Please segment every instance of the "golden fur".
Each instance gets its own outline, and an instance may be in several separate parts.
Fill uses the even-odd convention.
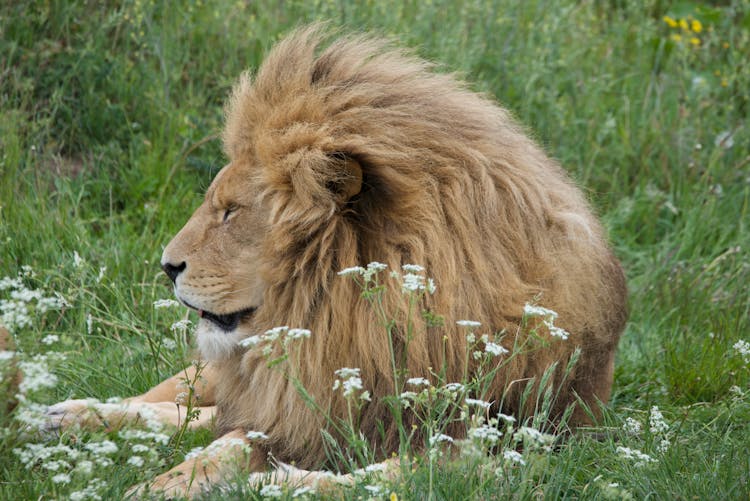
[[[431,329],[419,323],[407,347],[402,324],[396,331],[396,350],[404,350],[408,375],[428,377],[431,369],[445,367],[447,381],[461,380],[466,348],[465,329],[454,322],[462,318],[482,322],[481,333],[507,332],[502,343],[511,350],[526,303],[534,301],[559,313],[558,324],[572,334],[567,341],[552,339],[547,347],[514,359],[497,377],[487,399],[503,405],[503,411],[519,414],[518,400],[529,378],[538,378],[556,360],[564,366],[577,346],[583,350],[580,360],[565,382],[559,369],[553,382],[562,389],[555,413],[578,397],[591,406],[610,397],[614,352],[626,319],[626,290],[621,267],[608,247],[603,231],[580,192],[557,163],[544,154],[504,110],[489,98],[471,91],[451,75],[435,73],[429,63],[370,37],[345,37],[325,46],[321,28],[315,27],[299,30],[275,46],[255,76],[242,75],[226,108],[225,149],[230,162],[210,187],[204,204],[165,251],[165,259],[176,266],[187,262],[182,284],[205,309],[220,314],[248,307],[259,307],[228,336],[231,341],[281,325],[309,328],[313,334],[288,361],[290,369],[322,408],[343,417],[345,401],[331,389],[335,369],[358,366],[373,400],[362,409],[361,431],[384,455],[396,447],[396,428],[381,398],[394,392],[387,334],[353,281],[336,275],[343,268],[379,260],[395,270],[407,263],[423,264],[438,290],[421,305],[446,317],[445,327]],[[218,427],[223,433],[238,428],[261,431],[270,436],[267,445],[276,457],[305,467],[318,466],[326,459],[321,433],[326,421],[303,402],[294,386],[276,369],[269,369],[260,350],[226,349],[221,334],[204,319],[198,342],[215,362]],[[408,306],[405,297],[393,293],[386,298],[386,310],[403,316]],[[586,420],[579,410],[574,419]]]

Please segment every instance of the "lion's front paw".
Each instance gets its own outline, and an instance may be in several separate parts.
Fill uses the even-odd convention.
[[[188,472],[177,469],[166,472],[156,477],[151,481],[142,483],[130,488],[126,493],[125,499],[133,500],[150,499],[153,497],[160,499],[184,499],[182,498],[192,499],[202,493],[204,489],[208,489],[210,484],[205,483],[205,479],[197,478],[192,472]]]
[[[71,399],[49,406],[44,414],[46,422],[43,428],[43,431],[52,432],[77,426],[90,428],[102,426],[103,422],[101,415],[96,409],[97,401],[90,399]]]

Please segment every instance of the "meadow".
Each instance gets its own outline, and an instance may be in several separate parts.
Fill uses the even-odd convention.
[[[0,499],[121,499],[126,488],[180,462],[187,452],[210,443],[210,432],[84,431],[47,437],[31,432],[41,406],[69,398],[111,399],[140,393],[190,363],[193,314],[160,301],[172,297],[168,281],[158,265],[162,249],[198,205],[211,178],[224,163],[219,137],[223,103],[234,80],[244,69],[257,67],[267,49],[294,26],[315,20],[328,20],[332,26],[381,33],[471,82],[472,88],[492,95],[510,111],[581,186],[603,221],[628,277],[631,319],[619,347],[613,396],[594,432],[572,435],[552,448],[525,446],[522,456],[461,458],[437,463],[424,458],[396,482],[367,475],[341,493],[342,498],[424,499],[750,499],[750,75],[750,1],[586,0],[349,1],[345,0],[117,2],[0,0],[0,321],[13,333],[24,379],[12,414],[0,404]],[[227,499],[293,496],[295,489],[273,490],[238,479],[220,495]],[[6,376],[0,384],[0,403],[14,396]],[[9,354],[1,353],[0,370],[10,365]]]

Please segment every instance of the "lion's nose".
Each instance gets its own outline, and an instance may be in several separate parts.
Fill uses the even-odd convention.
[[[162,268],[172,281],[174,284],[178,276],[181,272],[185,270],[186,266],[185,262],[180,263],[178,266],[168,262],[164,262],[166,263],[162,263]]]

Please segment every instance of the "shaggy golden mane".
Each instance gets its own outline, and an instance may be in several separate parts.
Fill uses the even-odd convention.
[[[256,332],[282,325],[309,328],[313,336],[299,345],[286,363],[321,408],[336,417],[345,416],[345,401],[331,389],[335,369],[358,366],[373,400],[362,409],[361,430],[383,456],[397,448],[397,428],[381,397],[395,393],[387,332],[352,280],[336,275],[342,269],[379,260],[395,270],[408,263],[423,265],[438,287],[420,306],[444,316],[444,327],[429,327],[420,317],[408,342],[402,321],[394,332],[396,349],[404,356],[407,375],[426,377],[444,367],[446,381],[461,381],[467,352],[466,329],[454,323],[462,318],[482,322],[479,333],[505,333],[502,343],[510,351],[520,328],[525,303],[536,303],[559,313],[557,324],[571,333],[569,340],[551,339],[546,346],[513,359],[497,376],[486,399],[516,415],[532,409],[518,409],[519,397],[530,377],[538,379],[554,361],[564,366],[577,346],[582,356],[565,381],[559,368],[553,383],[561,389],[554,413],[558,414],[578,396],[590,406],[609,398],[614,352],[626,319],[626,290],[622,271],[607,244],[604,232],[579,190],[557,163],[549,158],[493,99],[472,91],[452,75],[434,72],[432,65],[381,40],[360,36],[346,36],[330,43],[324,30],[317,26],[299,30],[276,45],[256,74],[243,74],[226,107],[225,150],[231,162],[248,164],[256,204],[267,212],[268,230],[263,237],[259,271],[267,287],[251,326]],[[269,437],[268,447],[279,459],[305,467],[319,467],[327,457],[321,431],[327,422],[303,401],[295,384],[255,349],[237,352],[218,366],[218,428],[264,431]],[[403,321],[408,309],[407,297],[395,292],[386,296],[384,308]],[[362,169],[361,189],[348,193],[352,178],[346,162],[355,161]],[[587,417],[577,410],[574,419],[582,423]]]

